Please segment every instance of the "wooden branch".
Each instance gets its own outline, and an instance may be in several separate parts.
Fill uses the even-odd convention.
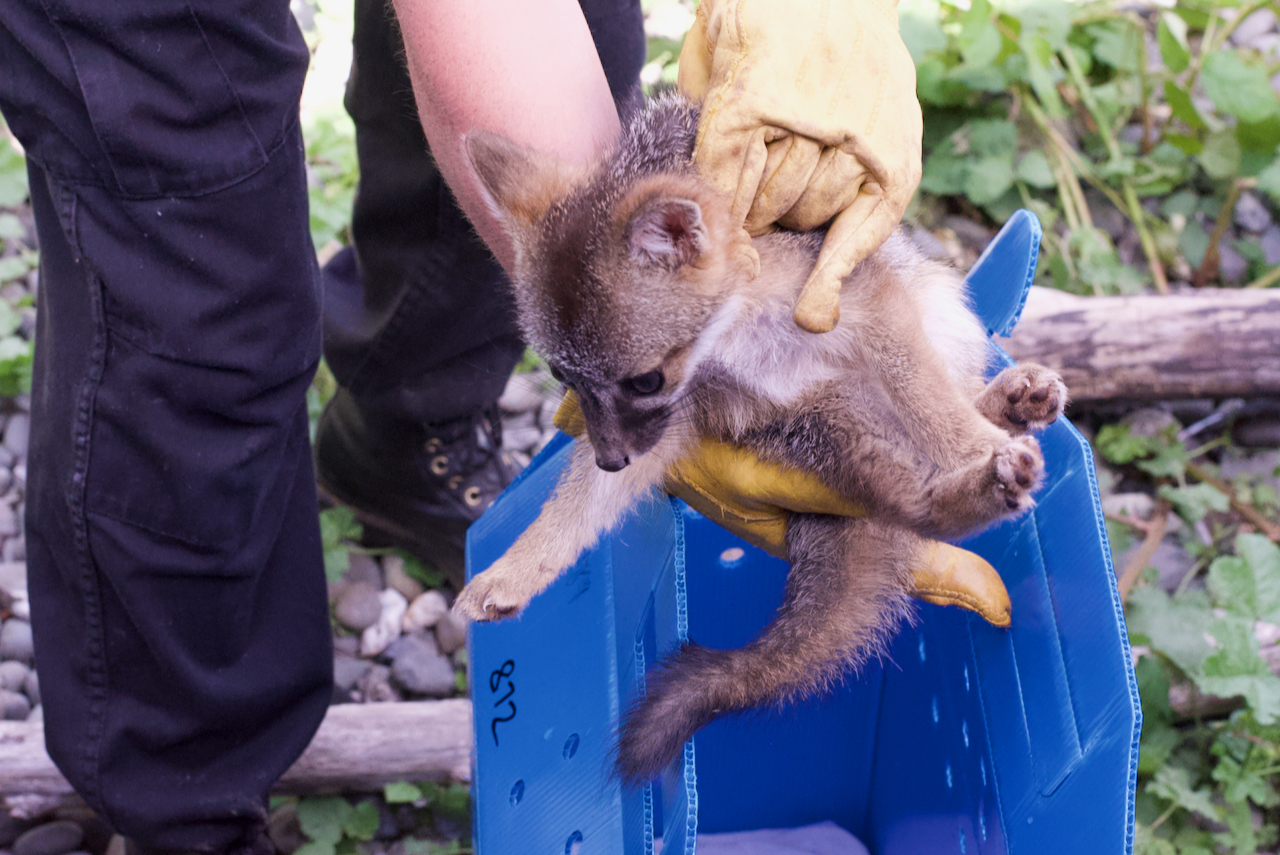
[[[305,793],[325,791],[371,791],[394,781],[469,780],[472,739],[471,703],[463,698],[434,701],[338,705],[330,707],[311,745],[278,783],[277,790],[283,793]],[[0,795],[13,804],[33,803],[43,798],[51,804],[73,792],[45,752],[43,725],[38,722],[0,722]]]
[[[1023,317],[1011,338],[1000,342],[1015,359],[1037,361],[1060,372],[1075,403],[1114,399],[1159,400],[1200,397],[1255,397],[1280,395],[1280,291],[1211,289],[1199,293],[1128,297],[1083,297],[1033,286]]]

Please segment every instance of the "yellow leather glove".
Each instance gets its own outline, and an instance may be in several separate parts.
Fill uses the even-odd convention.
[[[917,99],[915,66],[899,34],[895,0],[702,0],[679,59],[679,87],[703,106],[694,157],[703,175],[733,200],[732,215],[752,235],[764,234],[776,223],[788,229],[810,230],[831,222],[820,256],[794,308],[795,323],[812,333],[829,331],[837,324],[839,284],[860,261],[881,245],[899,222],[921,178],[922,117]]]
[[[664,488],[716,523],[774,556],[786,559],[786,535],[790,513],[816,513],[849,516],[866,516],[866,510],[831,490],[808,473],[768,463],[745,449],[711,439],[703,439],[695,453],[677,462],[668,473]],[[976,613],[997,627],[1009,627],[1011,620],[1009,596],[997,572],[988,562],[971,552],[941,542],[929,541],[914,572],[914,597],[939,605],[957,605]],[[585,422],[573,391],[568,391],[553,420],[558,428],[576,438],[585,433]]]

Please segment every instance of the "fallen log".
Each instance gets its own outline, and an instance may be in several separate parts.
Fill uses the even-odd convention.
[[[309,747],[278,783],[277,792],[298,794],[315,792],[371,791],[394,781],[469,780],[472,737],[472,715],[470,702],[462,698],[436,701],[338,705],[331,707]],[[53,804],[72,794],[72,789],[53,764],[45,751],[43,725],[39,722],[0,722],[0,803],[26,811],[39,804]]]
[[[1210,398],[1280,396],[1280,291],[1207,289],[1202,292],[1159,296],[1085,297],[1033,286],[1022,319],[1009,339],[999,341],[1016,360],[1033,360],[1060,371],[1075,403],[1114,399],[1165,400],[1205,397]]]

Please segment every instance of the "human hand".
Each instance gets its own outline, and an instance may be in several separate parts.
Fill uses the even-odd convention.
[[[702,0],[680,56],[679,87],[703,106],[694,157],[704,175],[732,200],[732,216],[753,236],[769,231],[775,225],[806,231],[830,223],[822,250],[793,310],[797,325],[813,333],[830,331],[839,319],[838,295],[843,278],[894,231],[921,178],[922,119],[915,91],[915,66],[899,34],[894,0]]]

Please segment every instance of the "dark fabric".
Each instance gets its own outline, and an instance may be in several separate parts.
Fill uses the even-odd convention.
[[[320,277],[309,238],[304,165],[296,111],[308,54],[285,1],[7,0],[0,4],[0,109],[28,152],[32,199],[42,248],[26,516],[29,581],[49,753],[87,802],[144,851],[252,852],[261,847],[267,790],[309,742],[331,696],[331,645],[304,400],[320,349]],[[495,397],[520,350],[498,271],[464,225],[424,150],[405,84],[391,81],[390,29],[382,22],[381,48],[359,47],[350,103],[359,123],[363,180],[356,229],[368,294],[360,295],[350,255],[347,280],[331,275],[331,321],[347,308],[348,346],[365,349],[341,372],[346,382],[433,421]],[[626,0],[616,10],[630,24],[613,28],[608,10],[589,3],[593,33],[628,35],[605,51],[615,80],[633,79],[644,56],[638,3]],[[360,39],[377,25],[385,0],[360,1]],[[344,323],[328,324],[341,351]],[[413,402],[435,401],[435,415]]]
[[[340,252],[325,268],[325,358],[338,380],[370,415],[419,422],[440,422],[468,416],[496,400],[525,347],[515,323],[513,302],[505,275],[470,227],[433,162],[417,118],[410,80],[401,59],[403,53],[395,23],[386,17],[386,0],[356,0],[353,68],[344,102],[355,124],[360,177],[352,224],[353,247]],[[646,55],[642,15],[638,0],[580,0],[615,100],[623,102],[632,96]]]
[[[90,804],[144,849],[230,851],[259,843],[269,787],[309,742],[331,695],[330,635],[304,399],[320,350],[320,281],[309,236],[303,155],[295,112],[308,54],[285,3],[84,3],[8,1],[0,9],[0,107],[29,153],[30,190],[42,249],[27,495],[27,552],[36,647],[50,755]]]

